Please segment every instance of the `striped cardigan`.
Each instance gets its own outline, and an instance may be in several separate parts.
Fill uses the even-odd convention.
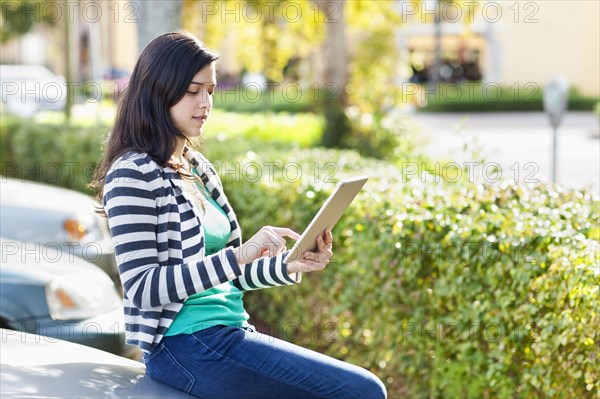
[[[211,164],[200,154],[186,148],[184,155],[200,175],[208,191],[225,212],[230,222],[231,230],[230,238],[224,249],[210,256],[204,257],[205,241],[201,213],[190,194],[184,188],[184,183],[180,175],[172,168],[159,166],[148,154],[129,152],[114,162],[107,174],[104,186],[103,201],[108,220],[120,276],[124,289],[125,328],[127,333],[127,343],[139,346],[144,352],[148,352],[159,343],[187,298],[191,295],[229,281],[242,291],[292,284],[300,281],[300,274],[289,275],[284,260],[289,252],[283,252],[271,258],[264,257],[245,265],[238,264],[232,248],[239,247],[242,243],[241,231],[235,214],[224,193],[220,179]]]

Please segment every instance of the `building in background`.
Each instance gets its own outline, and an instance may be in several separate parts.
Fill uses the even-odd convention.
[[[436,27],[433,21],[436,8],[441,10],[440,34],[441,66],[439,73],[442,81],[470,81],[494,82],[504,86],[523,85],[534,83],[541,87],[552,77],[562,74],[581,94],[600,97],[600,25],[598,21],[600,2],[581,0],[572,1],[514,2],[485,1],[457,2],[453,5],[431,1],[396,1],[404,24],[398,30],[397,38],[398,46],[409,67],[403,78],[416,82],[424,82],[431,78],[430,69],[435,57],[436,39]],[[73,79],[81,82],[103,76],[131,71],[137,59],[136,25],[131,2],[116,0],[112,1],[80,1],[71,30],[72,65]],[[65,70],[64,52],[66,46],[63,26],[58,23],[54,25],[38,25],[27,35],[0,45],[0,64],[41,64],[62,75]],[[218,50],[221,56],[221,72],[229,75],[240,71],[235,71],[235,42],[229,37]],[[466,13],[472,4],[476,4],[470,23],[465,23]],[[306,71],[306,65],[320,65],[312,57],[299,67]],[[98,69],[92,68],[96,64],[100,65]]]
[[[600,2],[581,0],[567,1],[522,2],[496,1],[439,2],[435,1],[399,1],[397,9],[402,13],[403,26],[398,29],[397,42],[412,70],[412,82],[430,81],[435,57],[436,39],[436,25],[434,21],[436,12],[440,13],[441,51],[441,62],[440,75],[442,81],[480,80],[510,87],[516,85],[522,87],[529,83],[534,83],[541,87],[554,76],[562,75],[582,94],[600,97],[600,25],[597,20],[600,13]]]

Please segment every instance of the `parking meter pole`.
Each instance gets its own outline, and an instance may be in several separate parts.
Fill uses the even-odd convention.
[[[557,151],[558,129],[563,115],[567,109],[568,99],[568,90],[569,86],[567,80],[561,77],[555,77],[545,87],[543,99],[544,109],[548,116],[553,130],[552,166],[552,181],[555,185],[557,181]]]
[[[553,147],[552,154],[553,152],[552,159],[552,182],[555,184],[557,181],[557,142],[558,128],[554,126],[553,131]]]

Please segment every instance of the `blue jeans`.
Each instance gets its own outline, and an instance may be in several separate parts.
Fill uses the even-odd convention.
[[[184,334],[165,337],[157,347],[144,357],[149,377],[188,393],[206,399],[269,399],[289,399],[334,398],[381,399],[386,398],[386,390],[383,384],[375,375],[364,369],[255,331],[251,328],[239,328],[219,325],[202,330],[190,335]]]

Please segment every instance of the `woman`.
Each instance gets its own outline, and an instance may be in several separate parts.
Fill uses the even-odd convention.
[[[384,398],[385,387],[373,374],[361,368],[256,332],[248,320],[242,301],[243,291],[299,283],[301,273],[324,269],[332,254],[332,232],[326,231],[318,239],[316,252],[306,252],[300,261],[286,262],[285,236],[296,240],[300,236],[288,228],[264,227],[246,242],[242,243],[240,228],[216,172],[207,160],[188,146],[190,139],[200,136],[212,108],[212,94],[217,83],[215,70],[218,57],[210,52],[195,37],[183,32],[164,34],[150,43],[140,56],[119,106],[117,117],[94,181],[108,219],[124,291],[127,342],[141,347],[149,376],[188,393],[205,398]]]

